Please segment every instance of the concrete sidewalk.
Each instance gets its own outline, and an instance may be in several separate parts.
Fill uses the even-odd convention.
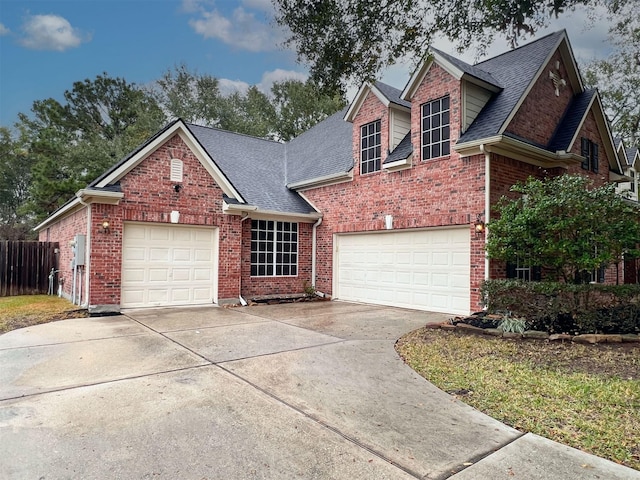
[[[63,321],[19,330],[0,336],[0,443],[4,451],[0,463],[0,478],[15,479],[99,478],[236,479],[254,478],[381,479],[425,478],[430,479],[640,479],[640,473],[536,436],[522,434],[473,409],[431,385],[404,364],[394,351],[394,341],[406,332],[447,317],[440,314],[338,302],[317,302],[227,309],[212,307],[131,311],[122,316]]]

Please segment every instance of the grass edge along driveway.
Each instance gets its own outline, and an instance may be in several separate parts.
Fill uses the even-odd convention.
[[[419,329],[404,336],[397,342],[396,349],[410,367],[433,384],[475,408],[506,424],[524,432],[531,432],[632,468],[640,470],[640,346],[619,345],[613,346],[598,346],[571,344],[560,344],[544,341],[523,340],[518,341],[430,329]]]

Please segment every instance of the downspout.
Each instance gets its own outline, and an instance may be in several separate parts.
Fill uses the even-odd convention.
[[[321,225],[323,219],[321,217],[313,224],[312,235],[312,286],[315,291],[316,284],[316,270],[317,260],[316,258],[317,254],[317,227]],[[324,296],[323,294],[319,296]]]
[[[240,276],[239,279],[239,301],[242,306],[247,306],[248,304],[246,300],[242,296],[242,254],[241,256]],[[249,213],[245,213],[241,218],[240,223],[240,234],[241,232],[240,239],[240,250],[242,253],[242,241],[243,237],[242,234],[243,226],[243,222],[249,217]]]
[[[86,305],[88,308],[89,304],[90,282],[90,265],[91,251],[91,234],[92,214],[92,210],[90,204],[85,203],[80,196],[77,196],[79,203],[87,208],[87,230],[85,248],[85,263],[84,267],[85,281],[85,299]]]
[[[490,153],[486,149],[484,144],[481,144],[480,147],[481,152],[483,152],[485,156],[485,219],[484,217],[485,224],[485,228],[484,232],[485,238],[485,243],[489,232],[486,226],[490,219],[490,207],[491,209],[490,200]],[[489,273],[489,259],[485,252],[485,269],[484,276],[485,280],[489,280],[490,277]]]

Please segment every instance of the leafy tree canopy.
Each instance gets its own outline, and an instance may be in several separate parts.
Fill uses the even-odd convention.
[[[313,81],[286,80],[274,83],[270,92],[265,93],[256,86],[249,87],[245,92],[239,91],[224,95],[219,88],[219,82],[215,77],[191,71],[183,64],[164,73],[158,82],[154,95],[158,102],[170,117],[182,119],[187,122],[214,127],[263,138],[287,141],[302,133],[320,121],[344,107],[345,103],[344,96],[339,92],[321,90]]]
[[[616,49],[608,58],[592,61],[585,70],[585,78],[588,85],[599,89],[605,109],[611,122],[612,128],[616,135],[626,140],[628,146],[640,147],[640,18],[637,13],[632,11],[629,4],[624,12],[610,30],[610,38]]]
[[[22,133],[32,167],[27,210],[37,218],[45,217],[64,203],[79,189],[83,187],[157,131],[165,122],[165,116],[153,97],[144,91],[120,78],[112,78],[103,73],[94,79],[74,83],[73,88],[64,93],[65,104],[51,98],[34,102],[31,111],[31,115],[19,114],[18,128]]]
[[[511,191],[520,195],[517,199],[502,198],[495,208],[498,218],[488,223],[489,233],[486,247],[488,258],[513,262],[517,260],[525,266],[539,266],[554,278],[572,282],[584,271],[591,272],[603,266],[618,263],[625,252],[638,253],[636,249],[640,236],[640,225],[637,207],[632,205],[615,192],[615,185],[611,184],[594,188],[591,181],[585,177],[577,175],[565,175],[543,180],[530,178],[526,183],[513,186]]]
[[[277,22],[291,30],[287,44],[295,46],[300,61],[309,65],[313,79],[323,86],[339,87],[349,80],[372,80],[381,69],[406,56],[419,60],[424,54],[428,46],[436,36],[450,39],[461,51],[473,46],[482,52],[498,33],[504,33],[514,46],[523,35],[531,35],[547,24],[552,17],[580,5],[605,5],[612,14],[617,14],[629,6],[637,5],[635,0],[426,0],[390,0],[386,1],[356,0],[275,0]]]

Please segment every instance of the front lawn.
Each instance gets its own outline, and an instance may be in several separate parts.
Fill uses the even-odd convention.
[[[440,330],[420,329],[405,336],[398,341],[396,348],[408,365],[433,384],[479,410],[523,432],[530,432],[640,470],[640,346],[636,344],[596,345],[583,345],[530,340],[518,341]]]
[[[0,297],[0,334],[19,328],[63,319],[83,317],[87,315],[86,310],[81,309],[67,300],[56,296],[40,295],[24,295],[26,296]]]

